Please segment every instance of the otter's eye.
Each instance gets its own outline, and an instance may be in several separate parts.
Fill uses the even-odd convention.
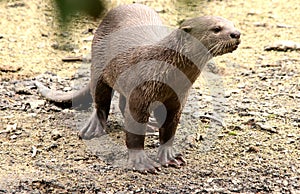
[[[212,30],[214,33],[218,33],[223,29],[219,26],[214,27]]]

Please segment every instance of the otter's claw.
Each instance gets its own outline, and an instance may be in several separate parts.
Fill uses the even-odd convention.
[[[96,111],[94,111],[91,116],[88,122],[78,133],[78,138],[88,140],[94,138],[99,137],[106,134],[105,129],[104,131],[103,125],[99,120],[97,116],[97,115]]]
[[[162,145],[159,149],[158,157],[161,165],[165,166],[166,167],[170,166],[172,167],[179,168],[182,166],[186,165],[186,161],[182,155],[183,154],[175,154],[175,152],[172,146],[166,146]]]
[[[129,167],[136,171],[137,171],[143,174],[151,173],[152,174],[157,174],[157,172],[161,170],[159,164],[149,158],[146,154],[144,150],[135,150],[132,149],[128,150],[129,155],[128,162]]]

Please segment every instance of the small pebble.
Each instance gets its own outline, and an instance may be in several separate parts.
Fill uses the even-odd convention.
[[[295,137],[295,135],[293,134],[287,134],[287,137]]]
[[[6,130],[9,131],[17,130],[16,129],[17,127],[17,123],[14,124],[10,125],[8,125],[6,126]]]
[[[10,139],[12,140],[17,138],[17,135],[14,135],[10,136]]]
[[[70,87],[64,87],[63,90],[65,92],[71,91],[73,89]]]
[[[259,152],[259,148],[255,146],[250,146],[247,151],[248,152],[256,153]]]
[[[267,27],[267,24],[266,23],[256,22],[252,24],[256,27]]]
[[[288,139],[287,144],[291,144],[297,142],[293,139]]]

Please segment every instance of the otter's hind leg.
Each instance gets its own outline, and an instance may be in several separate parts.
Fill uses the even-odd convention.
[[[79,137],[83,139],[91,139],[97,137],[99,137],[105,134],[106,123],[109,113],[112,95],[113,91],[112,88],[107,85],[103,83],[102,83],[97,86],[94,97],[95,108],[87,124],[81,129],[79,133]]]

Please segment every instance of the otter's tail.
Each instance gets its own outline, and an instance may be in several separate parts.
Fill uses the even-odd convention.
[[[39,93],[49,101],[54,103],[57,106],[66,108],[68,107],[72,107],[76,109],[86,109],[91,106],[92,102],[92,97],[90,93],[90,84],[89,84],[80,90],[75,92],[70,92],[66,93],[58,91],[52,90],[43,85],[41,82],[35,81],[35,85],[37,86],[38,90]]]

